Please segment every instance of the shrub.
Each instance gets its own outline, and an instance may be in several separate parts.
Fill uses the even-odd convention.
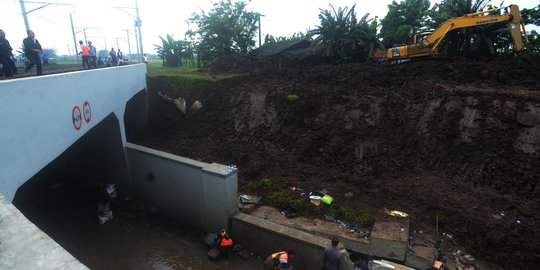
[[[299,96],[295,94],[292,94],[287,96],[287,100],[290,102],[295,102],[301,98]]]
[[[273,185],[270,179],[266,178],[263,178],[262,180],[250,182],[248,185],[248,190],[253,193],[258,194],[266,193],[267,192],[271,189]]]

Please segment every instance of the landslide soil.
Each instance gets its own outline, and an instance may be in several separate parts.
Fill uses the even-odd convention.
[[[371,213],[378,221],[386,218],[383,208],[405,211],[411,216],[411,230],[422,231],[432,239],[436,247],[443,242],[443,259],[451,261],[451,253],[461,249],[481,260],[485,269],[537,269],[540,261],[539,210],[540,180],[540,58],[536,54],[525,58],[485,61],[424,61],[397,65],[354,64],[301,67],[278,70],[239,58],[226,59],[213,68],[215,72],[246,73],[215,83],[200,81],[191,85],[189,89],[181,87],[176,78],[156,76],[147,78],[151,113],[149,127],[142,133],[127,133],[131,141],[171,153],[203,161],[237,165],[239,169],[239,190],[247,193],[247,183],[266,178],[283,187],[294,186],[313,191],[326,187],[339,205]],[[198,100],[204,105],[200,111],[185,116],[171,103],[157,95],[158,91],[172,98],[184,97],[189,105]],[[287,99],[293,94],[299,97],[295,102]],[[442,232],[453,235],[451,240],[443,236]],[[439,235],[435,234],[438,219]]]

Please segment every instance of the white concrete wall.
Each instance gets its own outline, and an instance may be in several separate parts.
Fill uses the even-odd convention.
[[[125,107],[128,100],[146,87],[146,68],[144,64],[133,65],[26,78],[0,81],[0,193],[4,194],[12,202],[16,189],[53,160],[78,139],[112,112],[118,118],[122,135],[122,142],[126,143],[123,119]],[[82,112],[85,101],[90,103],[92,114],[89,123],[81,119],[82,124],[79,130],[75,130],[72,118],[72,113],[74,106],[78,106]]]
[[[222,228],[228,228],[229,216],[237,210],[237,170],[226,171],[227,167],[216,163],[209,164],[136,145],[126,143],[126,154],[130,165],[132,193],[138,198],[166,211],[170,215],[182,222],[198,229],[208,232],[216,232]]]

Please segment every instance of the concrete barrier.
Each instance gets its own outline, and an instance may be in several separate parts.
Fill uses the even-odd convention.
[[[210,164],[178,156],[133,144],[127,143],[126,150],[131,176],[131,192],[137,197],[163,210],[180,221],[193,227],[208,232],[216,232],[223,228],[227,228],[229,216],[237,210],[237,170],[228,170],[227,166],[214,163]]]

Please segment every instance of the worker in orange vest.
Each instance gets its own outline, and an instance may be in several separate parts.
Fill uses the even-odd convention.
[[[225,234],[221,240],[220,244],[220,248],[221,254],[227,258],[229,258],[231,253],[233,244],[233,240],[231,239],[229,234]]]
[[[290,259],[294,258],[295,254],[294,250],[290,250],[287,252],[283,251],[274,253],[268,257],[267,258],[264,262],[263,266],[263,270],[286,270],[290,269],[290,265],[289,260]]]

